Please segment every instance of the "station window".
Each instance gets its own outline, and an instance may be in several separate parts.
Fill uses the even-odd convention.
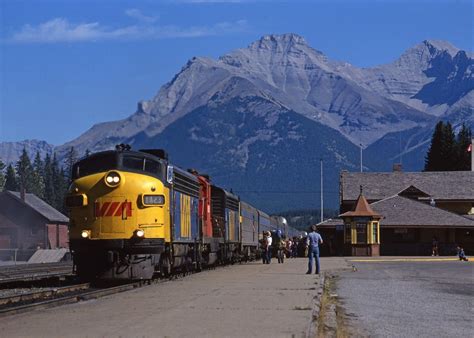
[[[351,243],[352,241],[351,224],[345,224],[345,242],[347,243]]]
[[[362,244],[367,242],[367,224],[365,223],[357,223],[356,226],[357,240],[357,244]]]
[[[372,235],[372,242],[373,244],[377,244],[378,242],[378,226],[378,222],[373,222],[372,225],[372,230],[373,228]]]

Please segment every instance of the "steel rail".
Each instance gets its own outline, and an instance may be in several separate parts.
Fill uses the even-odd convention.
[[[143,286],[143,283],[138,282],[134,282],[128,284],[89,291],[74,290],[80,292],[72,295],[66,295],[51,299],[49,299],[22,305],[6,307],[0,310],[0,317],[27,312],[29,311],[41,309],[46,309],[62,305],[76,303],[82,301],[94,299],[117,293],[126,291]],[[83,287],[85,284],[81,284]]]

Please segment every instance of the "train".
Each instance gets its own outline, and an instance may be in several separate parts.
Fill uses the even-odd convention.
[[[212,183],[210,177],[195,170],[184,170],[172,164],[168,159],[168,154],[163,149],[143,149],[136,151],[123,144],[111,150],[94,153],[77,161],[72,167],[72,181],[64,202],[70,211],[69,242],[76,274],[83,279],[151,279],[157,276],[167,277],[177,272],[198,271],[206,267],[258,259],[261,255],[263,232],[269,231],[279,237],[294,237],[300,233],[289,225],[284,217],[271,216],[241,199],[234,193]]]

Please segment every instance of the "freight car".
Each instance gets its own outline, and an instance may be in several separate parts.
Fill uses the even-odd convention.
[[[93,154],[75,163],[72,169],[73,182],[65,202],[70,211],[70,244],[77,274],[86,279],[150,279],[156,274],[166,276],[176,271],[200,270],[204,266],[257,259],[259,252],[259,239],[264,231],[276,231],[280,225],[286,234],[291,230],[282,219],[273,224],[270,216],[243,201],[236,195],[211,183],[209,177],[193,170],[185,171],[171,164],[165,151],[158,149],[147,149],[133,152],[128,146],[120,145],[113,151],[106,151]]]

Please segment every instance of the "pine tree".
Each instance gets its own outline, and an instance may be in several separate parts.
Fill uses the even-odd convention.
[[[432,137],[430,149],[429,149],[425,159],[425,166],[424,171],[440,171],[443,164],[442,163],[443,161],[441,157],[442,150],[442,144],[444,137],[444,133],[445,129],[442,120],[436,124],[435,130]]]
[[[24,148],[20,157],[16,164],[17,182],[20,189],[24,188],[26,192],[31,192],[33,189],[32,177],[33,175],[33,168],[29,157],[27,153],[25,148]]]
[[[52,183],[54,192],[54,196],[51,205],[58,210],[64,212],[64,197],[65,197],[68,185],[66,175],[63,167],[60,168],[55,152],[51,163]]]
[[[451,123],[447,122],[443,129],[442,140],[441,154],[440,155],[442,161],[439,171],[451,171],[455,170],[456,166],[457,154],[455,133],[454,132]]]
[[[471,143],[472,133],[470,129],[463,123],[462,127],[457,136],[456,143],[456,166],[455,170],[467,171],[471,170],[471,154],[467,150]]]
[[[66,159],[66,166],[65,170],[66,178],[69,185],[72,181],[72,169],[74,164],[77,160],[77,153],[74,148],[72,146],[68,152]]]
[[[5,165],[1,159],[0,160],[0,191],[3,191],[3,188],[5,184],[5,172],[4,174]]]
[[[58,195],[60,188],[60,178],[59,180],[60,171],[56,154],[54,152],[53,157],[51,164],[52,180],[52,181],[54,193],[54,197],[52,201],[52,206],[57,209],[59,197]]]
[[[53,167],[51,157],[49,154],[47,154],[44,161],[43,168],[43,178],[45,187],[44,192],[44,201],[53,206],[55,202],[56,198],[53,180]]]
[[[32,186],[32,190],[31,192],[35,194],[38,198],[44,199],[45,186],[44,183],[44,166],[40,156],[39,152],[37,152],[33,163]]]
[[[56,184],[55,182],[56,192],[56,197],[55,208],[63,213],[67,213],[67,211],[64,204],[64,199],[67,193],[68,187],[69,185],[68,180],[68,176],[63,167],[61,167],[56,178]]]
[[[4,191],[18,191],[19,189],[16,178],[16,174],[14,168],[11,163],[7,168],[5,178],[5,184],[3,188]]]

